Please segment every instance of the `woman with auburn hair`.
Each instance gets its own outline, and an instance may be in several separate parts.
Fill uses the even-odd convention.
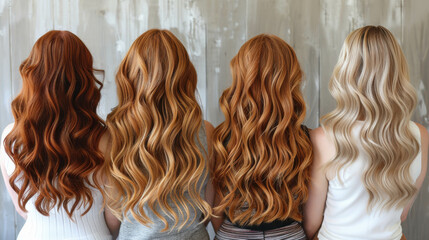
[[[302,125],[305,117],[306,107],[300,88],[303,74],[294,51],[286,42],[276,36],[263,34],[255,37],[245,43],[230,63],[233,81],[231,86],[224,91],[220,99],[220,106],[225,116],[225,121],[218,126],[213,133],[214,159],[212,166],[213,176],[213,185],[216,192],[214,214],[221,217],[211,219],[217,233],[216,239],[305,239],[304,232],[299,222],[301,218],[301,205],[307,198],[309,179],[309,167],[312,161],[312,148],[306,127]]]
[[[209,123],[203,121],[202,112],[196,98],[197,74],[182,43],[170,31],[153,29],[144,33],[135,40],[119,67],[116,77],[117,91],[119,102],[107,119],[107,126],[112,137],[110,159],[106,167],[109,178],[107,190],[109,211],[105,218],[113,235],[121,239],[208,239],[208,234],[203,222],[211,216],[211,207],[204,197],[208,176],[207,142],[213,128]]]
[[[93,59],[88,49],[78,37],[67,31],[50,31],[37,40],[28,57],[20,66],[20,72],[23,82],[22,90],[12,103],[12,110],[16,123],[8,125],[3,132],[0,153],[1,167],[6,186],[17,211],[26,221],[17,238],[19,239],[112,239],[103,217],[103,196],[101,190],[100,171],[104,163],[103,154],[106,146],[105,127],[103,120],[95,113],[100,99],[100,91],[102,84],[94,77]]]
[[[387,240],[402,239],[401,220],[404,221],[423,182],[426,173],[428,148],[428,132],[424,127],[411,121],[411,116],[417,100],[416,94],[409,80],[407,63],[400,47],[392,34],[384,27],[366,26],[352,32],[346,39],[329,85],[330,91],[337,103],[337,108],[322,118],[322,127],[310,132],[314,150],[314,165],[312,169],[312,182],[309,194],[309,199],[304,209],[304,225],[307,235],[311,238],[317,234],[318,239],[379,239]]]

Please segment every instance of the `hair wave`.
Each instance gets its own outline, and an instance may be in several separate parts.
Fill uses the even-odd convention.
[[[322,118],[323,126],[335,144],[336,154],[333,160],[327,167],[335,167],[336,171],[355,160],[358,155],[358,149],[350,134],[358,119],[363,121],[360,133],[360,140],[364,149],[368,155],[369,164],[362,177],[364,185],[369,194],[368,210],[378,201],[386,208],[399,207],[404,206],[416,192],[409,170],[412,162],[418,153],[419,149],[418,140],[412,135],[409,124],[411,119],[412,111],[416,105],[416,94],[409,80],[407,63],[400,47],[392,34],[384,27],[366,26],[352,32],[346,39],[329,85],[330,91],[337,103],[337,108]]]
[[[250,225],[290,218],[301,220],[300,206],[308,198],[309,168],[312,162],[312,148],[310,140],[301,126],[305,117],[306,107],[300,88],[303,74],[294,51],[285,41],[273,35],[258,35],[245,43],[240,49],[238,53],[231,61],[231,68],[233,81],[231,86],[224,91],[220,99],[220,106],[225,116],[225,120],[215,130],[213,135],[214,149],[213,184],[221,201],[214,211],[224,211],[231,221]]]
[[[77,207],[83,206],[87,208],[83,214],[87,213],[92,206],[93,200],[90,187],[101,189],[94,173],[103,167],[104,160],[102,154],[99,150],[99,141],[105,130],[104,123],[95,112],[100,98],[100,91],[102,84],[94,77],[93,60],[91,54],[82,41],[75,35],[67,31],[50,31],[37,40],[28,58],[21,64],[19,69],[23,82],[22,90],[12,103],[12,110],[15,120],[14,127],[5,139],[5,150],[17,166],[10,178],[10,183],[14,191],[18,193],[19,206],[25,210],[26,203],[34,196],[36,209],[42,214],[48,216],[50,210],[56,206],[64,208],[70,218]]]
[[[190,208],[195,211],[199,209],[207,219],[211,214],[211,209],[207,202],[201,198],[200,194],[203,190],[201,180],[208,177],[205,153],[200,150],[199,146],[203,149],[198,134],[202,124],[202,112],[196,99],[195,94],[197,82],[197,75],[184,46],[170,31],[153,29],[146,32],[136,39],[120,65],[116,76],[117,92],[119,100],[119,104],[107,118],[107,125],[112,137],[111,160],[106,167],[110,177],[110,186],[108,190],[109,206],[117,217],[122,219],[124,213],[130,212],[135,219],[146,226],[152,222],[142,207],[147,206],[165,223],[164,231],[170,227],[165,216],[175,220],[173,228],[177,227],[181,228],[195,221],[195,216],[191,216]],[[184,219],[183,223],[178,224],[180,219]],[[189,193],[190,199],[186,198]]]

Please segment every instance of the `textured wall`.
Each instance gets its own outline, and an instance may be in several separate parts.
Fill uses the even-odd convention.
[[[218,107],[218,100],[223,90],[230,84],[229,61],[248,38],[260,33],[270,33],[278,35],[294,47],[306,76],[303,88],[308,106],[307,125],[311,127],[318,126],[320,116],[333,109],[334,103],[327,89],[327,85],[342,44],[348,33],[354,29],[368,24],[383,25],[389,28],[401,43],[409,63],[412,82],[419,94],[419,102],[414,118],[418,122],[429,127],[429,121],[427,108],[429,101],[429,4],[426,0],[222,0],[63,0],[0,0],[0,130],[13,120],[10,110],[11,99],[18,93],[21,87],[21,81],[18,70],[21,61],[25,59],[36,39],[50,29],[64,29],[72,31],[82,39],[93,54],[96,68],[105,69],[103,96],[99,112],[104,118],[117,102],[114,83],[114,74],[119,63],[134,39],[149,28],[169,28],[185,45],[197,70],[199,78],[198,89],[206,118],[215,125],[221,122],[223,117]],[[403,225],[406,236],[409,240],[427,239],[429,235],[429,197],[428,178],[425,183],[407,220]],[[15,211],[2,181],[0,181],[0,239],[13,239],[24,222]]]

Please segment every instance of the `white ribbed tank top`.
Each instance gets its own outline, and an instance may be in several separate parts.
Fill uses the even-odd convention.
[[[346,240],[359,240],[363,239],[372,240],[398,240],[402,237],[401,219],[400,219],[403,208],[397,209],[381,210],[381,204],[376,204],[370,213],[367,210],[369,195],[364,186],[361,177],[367,166],[367,155],[360,144],[359,135],[362,123],[357,123],[352,131],[352,135],[359,149],[359,155],[355,161],[351,164],[346,166],[340,170],[339,175],[343,183],[342,184],[336,176],[331,180],[329,180],[329,184],[323,222],[318,235],[319,240],[335,240],[339,239]],[[421,152],[420,150],[410,167],[411,178],[415,181],[421,173]],[[420,130],[414,122],[410,122],[410,128],[412,133],[416,138],[421,146]]]
[[[76,209],[73,215],[74,219],[70,219],[63,207],[59,207],[59,211],[56,207],[49,212],[49,216],[45,216],[38,212],[34,205],[35,197],[32,198],[26,205],[27,215],[27,219],[17,238],[19,240],[25,240],[29,239],[36,240],[48,240],[71,239],[76,240],[80,239],[91,240],[110,240],[112,238],[105,222],[102,208],[103,200],[101,193],[96,188],[92,188],[93,204],[90,210],[85,215],[81,216],[86,208],[81,206]],[[6,153],[3,145],[4,139],[11,130],[12,130],[13,124],[9,124],[3,131],[0,152],[0,161],[4,161],[6,171],[9,176],[13,173],[15,166],[13,162]],[[69,204],[71,207],[72,203]]]

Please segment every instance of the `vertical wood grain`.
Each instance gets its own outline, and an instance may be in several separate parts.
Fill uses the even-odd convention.
[[[33,0],[11,0],[10,32],[11,42],[10,48],[11,54],[11,64],[12,86],[13,96],[15,96],[20,90],[22,86],[22,82],[18,70],[21,63],[29,54],[32,47],[37,39],[45,33],[54,28],[53,19],[53,15],[52,0],[41,1]]]
[[[207,99],[208,119],[215,127],[224,120],[224,116],[219,107],[219,99],[223,91],[230,86],[232,80],[229,65],[231,59],[235,56],[242,44],[247,40],[246,29],[246,0],[229,0],[227,1],[208,1],[205,7],[207,22],[207,38],[206,42],[207,52],[207,86]]]
[[[0,51],[2,55],[0,58],[0,94],[1,98],[0,107],[0,131],[2,132],[7,125],[13,121],[10,105],[12,97],[11,64],[10,63],[11,58],[10,51],[10,0],[0,0]],[[14,206],[9,196],[4,183],[3,178],[0,178],[0,210],[1,208],[0,217],[0,239],[11,239],[15,238],[15,211]]]
[[[402,15],[403,17],[402,26],[403,30],[402,43],[402,47],[409,66],[410,76],[411,81],[417,91],[418,97],[418,102],[413,119],[427,128],[429,127],[429,115],[428,111],[429,101],[429,25],[428,2],[425,0],[408,0],[404,2]],[[428,239],[429,235],[429,170],[425,180],[410,212],[406,220],[403,224],[403,230],[406,237],[411,240]]]
[[[95,68],[99,69],[104,71],[104,75],[100,74],[95,74],[99,79],[103,80],[102,97],[99,104],[98,113],[104,119],[110,111],[112,107],[116,106],[117,102],[116,89],[114,78],[117,68],[122,58],[126,51],[124,43],[120,38],[120,29],[119,22],[117,21],[119,5],[122,1],[111,0],[105,1],[100,0],[88,1],[69,0],[78,3],[73,6],[76,6],[77,10],[72,10],[72,12],[78,11],[78,18],[74,23],[76,30],[76,34],[82,39],[93,55]]]

